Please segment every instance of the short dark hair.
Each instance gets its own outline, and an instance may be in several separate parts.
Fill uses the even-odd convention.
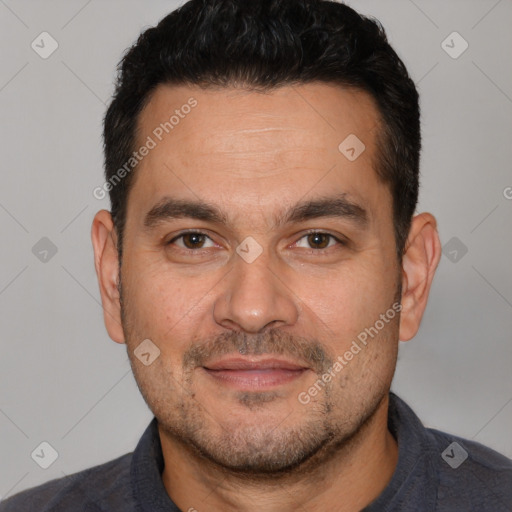
[[[344,4],[325,0],[191,0],[161,20],[156,27],[145,30],[120,61],[114,96],[104,119],[105,176],[108,182],[131,157],[135,148],[138,116],[158,84],[197,85],[204,88],[237,86],[250,90],[268,91],[281,86],[321,82],[356,88],[371,94],[380,113],[375,170],[380,179],[389,186],[393,199],[393,217],[397,256],[401,260],[418,197],[421,138],[418,93],[403,63],[389,44],[384,30],[378,21],[361,15]],[[110,189],[111,212],[118,237],[118,249],[121,256],[128,195],[134,174],[129,173]]]

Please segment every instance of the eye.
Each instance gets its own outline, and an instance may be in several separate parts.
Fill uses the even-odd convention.
[[[174,245],[183,250],[188,251],[195,251],[210,248],[216,246],[215,242],[205,233],[197,231],[190,231],[181,233],[170,240],[166,245]],[[318,231],[314,231],[302,236],[293,246],[308,249],[312,249],[316,252],[328,249],[337,245],[346,245],[346,242],[335,236],[329,233]]]
[[[186,250],[192,250],[203,249],[211,247],[215,245],[213,241],[205,234],[201,232],[192,231],[190,232],[184,232],[170,240],[166,245],[175,245],[180,248]],[[204,245],[209,240],[211,243],[211,245]]]
[[[345,245],[345,242],[331,234],[323,232],[315,231],[307,234],[300,238],[298,242],[296,242],[295,246],[309,249],[322,250],[329,248],[337,244]]]

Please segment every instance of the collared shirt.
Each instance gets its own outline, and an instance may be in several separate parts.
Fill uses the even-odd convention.
[[[412,410],[396,394],[390,393],[388,427],[398,443],[398,462],[391,480],[380,496],[365,508],[362,512],[512,512],[512,460],[478,443],[424,427]],[[0,503],[0,512],[181,512],[167,494],[161,476],[164,464],[156,418],[152,419],[133,452],[101,465],[26,490]],[[194,510],[206,512],[209,504],[191,500],[190,506],[182,511]]]

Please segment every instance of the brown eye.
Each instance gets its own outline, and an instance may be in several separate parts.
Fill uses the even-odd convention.
[[[306,236],[309,244],[312,248],[321,249],[328,247],[330,239],[334,237],[325,233],[313,233]]]
[[[205,240],[205,236],[198,233],[188,233],[182,236],[182,237],[184,245],[188,248],[191,249],[201,248],[203,245]]]
[[[342,241],[333,235],[329,233],[317,231],[315,232],[311,232],[306,234],[302,237],[296,242],[295,246],[310,250],[319,251],[330,248],[337,245],[345,245]]]
[[[186,250],[191,250],[202,249],[212,247],[205,245],[208,241],[212,242],[210,238],[207,235],[200,232],[186,232],[179,235],[169,241],[167,245],[175,245],[180,248]]]

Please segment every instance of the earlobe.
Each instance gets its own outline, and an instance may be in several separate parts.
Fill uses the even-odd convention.
[[[119,343],[125,343],[121,320],[121,310],[118,284],[119,268],[116,233],[110,212],[101,209],[95,216],[91,230],[91,237],[94,250],[94,262],[99,285],[102,302],[104,317],[104,322],[110,337],[115,341]]]
[[[409,340],[415,336],[418,330],[426,307],[432,281],[441,256],[441,246],[437,230],[437,224],[435,218],[430,213],[422,213],[413,218],[402,262],[402,310],[401,314],[399,340],[404,341]]]

